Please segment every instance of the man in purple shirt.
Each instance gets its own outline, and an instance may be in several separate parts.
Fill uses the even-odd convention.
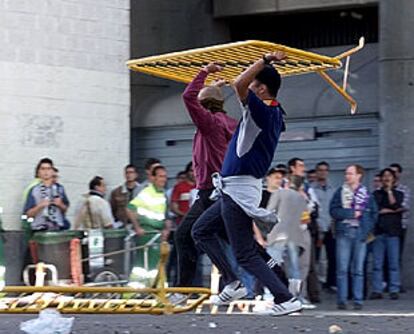
[[[193,164],[198,192],[198,197],[180,224],[175,234],[175,241],[177,249],[178,267],[176,286],[181,287],[192,286],[195,275],[198,253],[191,236],[191,230],[194,223],[205,210],[215,203],[209,198],[213,190],[211,175],[220,170],[228,144],[237,126],[237,121],[227,115],[223,109],[224,97],[219,86],[204,86],[207,75],[220,71],[220,67],[212,63],[202,69],[194,79],[187,87],[183,94],[183,100],[191,118],[197,129],[193,140]],[[178,299],[173,301],[178,303],[183,296],[176,296]]]

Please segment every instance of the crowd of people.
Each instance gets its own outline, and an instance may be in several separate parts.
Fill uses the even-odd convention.
[[[355,308],[360,309],[366,294],[366,266],[370,255],[372,266],[370,288],[370,299],[382,299],[384,290],[389,291],[391,299],[397,299],[402,288],[400,280],[401,262],[408,219],[410,193],[407,187],[400,183],[402,168],[398,163],[392,164],[375,176],[370,187],[363,186],[364,169],[358,165],[349,165],[345,171],[344,184],[338,189],[334,189],[329,180],[330,164],[324,161],[317,163],[314,169],[306,171],[305,162],[299,158],[293,158],[286,164],[280,164],[270,169],[265,178],[260,206],[276,212],[280,222],[273,227],[258,220],[252,226],[257,242],[279,263],[284,265],[289,281],[290,290],[299,296],[304,304],[309,307],[320,302],[321,288],[338,295],[338,308],[346,308],[349,293],[348,283],[352,285],[352,298]],[[32,218],[31,231],[56,231],[68,229],[134,228],[141,246],[151,238],[151,232],[162,233],[162,239],[171,241],[172,249],[168,267],[170,285],[177,285],[177,252],[174,243],[174,234],[198,196],[191,161],[176,176],[173,184],[168,190],[166,170],[159,159],[149,158],[145,165],[146,179],[139,184],[137,167],[131,164],[124,168],[124,182],[113,190],[106,201],[107,190],[105,180],[99,176],[93,177],[89,184],[89,191],[79,202],[72,225],[65,214],[70,204],[64,188],[58,181],[58,170],[49,158],[40,159],[36,169],[36,177],[25,192],[24,214]],[[239,272],[240,279],[247,288],[247,298],[252,298],[265,292],[251,274],[239,267],[233,255],[229,251],[233,268]],[[193,277],[184,283],[189,286],[200,282],[200,277],[195,277],[197,263],[196,259],[190,269]],[[154,262],[149,265],[155,269],[158,256],[151,256]],[[196,248],[194,258],[202,253]]]
[[[58,181],[58,171],[50,159],[42,159],[36,169],[36,178],[25,192],[24,213],[33,219],[31,225],[32,231],[128,227],[135,231],[139,245],[147,244],[153,233],[161,233],[161,240],[169,240],[173,247],[168,268],[171,284],[179,287],[197,285],[197,266],[201,254],[206,253],[221,274],[222,290],[210,300],[218,306],[240,298],[255,298],[258,294],[271,301],[257,308],[258,313],[281,315],[293,312],[320,302],[321,281],[324,288],[336,294],[338,309],[346,309],[351,298],[355,310],[361,310],[369,284],[372,299],[381,299],[386,288],[391,299],[398,299],[401,288],[401,259],[409,213],[410,191],[400,181],[402,166],[394,163],[375,176],[373,190],[363,184],[364,168],[353,162],[345,168],[343,185],[336,190],[329,181],[330,164],[322,160],[308,172],[303,159],[293,158],[284,164],[270,168],[281,131],[285,130],[285,112],[276,98],[281,82],[279,73],[269,63],[284,60],[284,53],[276,52],[264,56],[252,65],[235,80],[234,87],[239,98],[242,116],[239,122],[226,114],[220,80],[211,86],[205,86],[206,76],[222,71],[221,65],[214,63],[206,65],[187,87],[183,95],[184,103],[197,130],[194,139],[192,163],[188,163],[183,171],[177,174],[174,186],[167,190],[167,171],[159,159],[148,159],[145,165],[146,180],[139,184],[137,168],[133,165],[125,166],[125,182],[113,190],[106,201],[106,181],[97,175],[89,182],[89,192],[81,201],[72,225],[68,221],[65,214],[70,204],[63,187]],[[373,270],[368,284],[367,263],[372,254]],[[175,294],[169,297],[175,304],[184,301],[182,294]],[[156,265],[157,251],[153,250],[151,267]],[[322,266],[326,258],[327,267]]]
[[[403,291],[400,278],[402,254],[409,210],[409,199],[410,193],[407,187],[400,183],[402,167],[396,163],[382,170],[374,179],[371,188],[363,185],[364,168],[357,164],[351,164],[345,169],[343,185],[336,190],[329,181],[329,164],[324,161],[318,163],[314,170],[305,174],[304,161],[298,158],[290,159],[287,166],[279,166],[270,170],[267,176],[267,188],[263,194],[263,201],[267,201],[267,208],[276,210],[281,222],[269,233],[256,233],[259,242],[266,245],[270,254],[279,261],[283,261],[283,253],[288,260],[287,270],[292,291],[296,289],[305,306],[312,307],[311,303],[320,303],[320,282],[327,291],[336,293],[338,309],[346,309],[350,297],[356,310],[361,309],[369,284],[371,292],[369,299],[383,299],[383,291],[388,290],[391,299],[398,299],[399,292]],[[369,278],[367,274],[368,262],[372,263],[372,271]],[[327,267],[322,266],[321,256],[323,252],[326,259]]]

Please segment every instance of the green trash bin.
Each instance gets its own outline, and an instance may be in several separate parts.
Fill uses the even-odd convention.
[[[161,231],[158,232],[155,231],[151,232],[147,232],[142,236],[138,237],[137,246],[145,246],[144,248],[138,249],[135,255],[135,267],[143,268],[148,271],[150,271],[158,268],[158,264],[160,259],[160,239],[159,235]]]
[[[51,264],[56,266],[58,273],[58,280],[72,280],[71,273],[70,250],[70,241],[75,238],[82,239],[84,234],[84,231],[76,231],[70,230],[68,231],[46,232],[35,232],[32,239],[36,244],[37,251],[36,251],[39,262],[43,262],[47,264]]]
[[[104,254],[110,253],[116,251],[125,250],[125,239],[128,234],[127,229],[103,229],[104,241]],[[119,275],[123,275],[125,271],[124,265],[125,253],[119,253],[105,257],[105,265],[110,267]]]
[[[22,274],[25,262],[25,258],[28,254],[27,249],[27,244],[24,238],[24,232],[17,230],[3,230],[2,209],[0,206],[0,284],[4,281],[6,285],[23,285]]]
[[[152,287],[155,278],[158,272],[158,265],[160,258],[160,235],[161,231],[148,231],[142,236],[136,238],[136,242],[137,246],[142,246],[142,248],[138,249],[134,252],[133,266],[129,276],[129,281],[128,285],[134,288],[147,288]],[[128,298],[131,296],[125,293],[123,298]]]
[[[5,284],[5,271],[6,271],[4,255],[4,250],[3,239],[4,237],[2,227],[0,230],[0,287],[3,287]],[[0,225],[1,223],[1,217],[0,219]]]
[[[4,255],[3,237],[3,231],[0,231],[0,267],[5,266]]]
[[[4,255],[4,241],[3,243],[4,236],[3,231],[4,233],[3,227],[1,215],[1,211],[3,210],[0,210],[0,267],[4,267],[5,266]]]
[[[24,241],[27,246],[28,244],[28,243],[31,239],[33,235],[33,232],[31,228],[31,223],[33,220],[33,218],[28,218],[27,215],[22,215],[21,218],[21,226],[24,233],[25,240]]]

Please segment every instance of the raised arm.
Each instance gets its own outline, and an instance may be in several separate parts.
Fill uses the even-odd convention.
[[[214,124],[214,120],[212,114],[205,108],[201,104],[198,98],[200,92],[204,86],[205,81],[208,75],[214,73],[221,71],[222,67],[214,63],[210,63],[210,64],[204,67],[188,85],[185,90],[182,96],[185,105],[193,122],[200,130],[204,130],[209,131]]]
[[[240,101],[245,102],[247,98],[248,94],[248,89],[250,84],[264,67],[274,61],[278,61],[284,59],[286,55],[282,52],[278,51],[277,52],[269,53],[263,56],[264,57],[258,60],[243,72],[237,77],[234,83],[234,87],[239,97]]]

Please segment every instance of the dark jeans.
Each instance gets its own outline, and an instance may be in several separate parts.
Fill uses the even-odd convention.
[[[196,273],[197,263],[199,256],[199,252],[196,248],[191,235],[191,231],[193,226],[196,221],[214,202],[209,199],[213,189],[207,190],[199,190],[198,194],[198,198],[194,203],[178,227],[175,233],[175,244],[177,256],[177,278],[175,286],[182,287],[193,286]]]
[[[404,230],[403,228],[400,237],[400,247],[399,251],[400,261],[400,271],[402,267],[402,259],[404,250],[406,235],[407,231],[406,227]]]
[[[265,260],[260,254],[259,248],[253,236],[252,220],[228,195],[223,195],[220,199],[209,208],[197,221],[194,225],[192,231],[193,238],[198,247],[206,253],[221,273],[225,285],[238,279],[237,275],[233,272],[218,238],[219,237],[227,236],[236,258],[240,266],[253,275],[269,289],[275,298],[275,303],[281,303],[289,300],[292,296],[276,274],[270,269]]]
[[[373,292],[382,293],[383,289],[384,258],[387,258],[388,262],[388,276],[389,280],[388,289],[390,293],[396,292],[398,293],[400,289],[400,271],[399,262],[400,240],[399,236],[376,235],[373,245],[373,256],[374,260],[372,278],[372,288]]]
[[[330,287],[336,286],[336,242],[333,235],[331,230],[324,233],[323,244],[325,247],[327,259],[327,274],[325,286]],[[319,262],[320,253],[321,249],[317,247],[316,254],[316,261]]]
[[[171,286],[175,283],[177,274],[177,254],[174,239],[175,231],[171,231],[168,242],[169,242],[170,246],[170,252],[168,261],[166,267],[166,271],[168,282]]]
[[[359,231],[355,228],[350,230],[349,233],[345,235],[339,233],[336,238],[337,274],[337,304],[346,304],[348,298],[349,284],[349,272],[351,273],[352,279],[352,294],[354,302],[358,304],[362,304],[364,291],[363,292],[364,280],[364,265],[366,254],[367,244],[358,237]]]
[[[235,272],[244,286],[247,288],[248,294],[246,297],[248,299],[253,299],[255,296],[255,290],[254,292],[255,284],[256,280],[254,276],[245,271],[238,263],[231,247],[229,243],[224,241],[223,240],[222,245],[222,246],[229,261],[231,265],[233,272]]]
[[[400,276],[402,272],[402,266],[403,258],[402,260],[404,250],[405,242],[406,235],[407,229],[402,229],[401,236],[400,234],[399,240],[400,238],[399,254],[399,258]],[[390,283],[389,280],[389,268],[388,259],[386,256],[384,259],[384,280],[387,284],[387,291],[389,288]]]
[[[316,259],[315,255],[316,249],[316,245],[315,238],[311,235],[312,240],[311,244],[310,255],[310,263],[309,270],[307,278],[307,288],[308,296],[311,302],[319,301],[320,297],[320,293],[319,282],[316,269]]]

